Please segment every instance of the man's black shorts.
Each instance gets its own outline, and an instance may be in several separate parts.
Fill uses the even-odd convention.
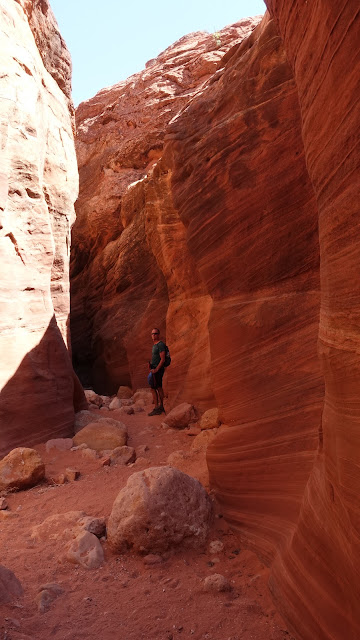
[[[155,389],[162,388],[162,381],[164,373],[164,367],[161,367],[157,372],[152,374],[151,381],[151,385],[150,383],[151,388]]]

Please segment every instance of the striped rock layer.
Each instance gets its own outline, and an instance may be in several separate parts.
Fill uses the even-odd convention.
[[[214,54],[222,45],[197,34],[197,44],[183,39],[151,63],[144,72],[80,105],[77,115],[79,134],[80,194],[72,260],[74,353],[81,375],[88,375],[99,393],[113,391],[118,385],[145,386],[151,327],[159,326],[171,350],[172,364],[165,376],[170,405],[188,400],[203,408],[218,406],[220,419],[227,425],[208,448],[209,477],[223,512],[247,547],[252,549],[270,566],[270,588],[295,637],[305,640],[356,640],[360,635],[359,606],[359,420],[359,251],[357,239],[356,171],[359,162],[356,78],[358,74],[358,11],[355,1],[326,4],[268,0],[269,12],[246,39],[242,33],[214,64]],[[199,82],[189,78],[195,59],[202,70]]]

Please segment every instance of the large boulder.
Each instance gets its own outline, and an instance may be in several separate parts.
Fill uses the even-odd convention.
[[[121,447],[127,444],[127,431],[126,426],[119,421],[116,426],[103,420],[103,421],[92,422],[82,429],[74,436],[73,440],[75,447],[85,443],[90,449],[98,451],[109,450]]]
[[[23,590],[22,586],[20,582],[12,571],[0,565],[0,604],[6,603],[11,601],[23,595]]]
[[[119,493],[113,505],[107,528],[109,544],[116,552],[123,552],[129,548],[141,553],[163,552],[172,547],[198,547],[203,545],[207,537],[212,514],[212,504],[203,486],[195,479],[176,469],[167,467],[152,467],[132,475],[125,486]]]
[[[168,427],[180,429],[186,428],[190,424],[196,421],[197,417],[197,412],[193,405],[186,403],[182,403],[172,409],[166,416],[163,421]]]
[[[45,473],[45,466],[39,454],[35,450],[28,448],[21,447],[13,450],[0,461],[0,490],[15,489],[23,489],[31,487],[43,480]]]

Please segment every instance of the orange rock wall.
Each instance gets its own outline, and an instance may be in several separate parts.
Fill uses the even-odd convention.
[[[167,373],[167,387],[174,403],[191,393],[199,404],[205,407],[215,402],[210,379],[210,352],[207,326],[211,301],[187,247],[185,227],[172,203],[171,174],[168,168],[159,163],[152,169],[161,156],[168,124],[194,97],[214,73],[220,60],[233,43],[242,41],[251,31],[259,20],[247,19],[221,31],[218,38],[211,34],[197,33],[184,37],[153,60],[148,62],[144,71],[113,87],[102,91],[77,109],[77,148],[80,176],[80,193],[77,205],[77,220],[73,229],[72,274],[72,340],[75,365],[84,382],[92,384],[100,392],[115,392],[120,384],[131,384],[134,388],[145,386],[148,371],[147,362],[151,354],[151,328],[159,325],[170,346],[175,365]]]
[[[270,0],[266,3],[275,17],[296,80],[303,123],[302,130],[307,167],[316,195],[319,221],[321,298],[319,334],[319,352],[325,384],[325,397],[319,451],[305,492],[298,524],[292,543],[274,570],[273,589],[282,606],[291,609],[294,628],[305,638],[347,638],[354,640],[360,637],[360,562],[360,445],[359,438],[360,416],[359,386],[360,318],[360,283],[355,274],[359,273],[360,260],[358,208],[359,174],[359,79],[360,68],[359,43],[359,4],[353,0],[336,3],[292,3]]]
[[[207,452],[212,485],[225,515],[247,547],[254,549],[271,568],[270,588],[295,637],[304,640],[355,640],[359,639],[359,573],[358,427],[360,406],[358,402],[357,273],[355,174],[358,165],[355,79],[358,60],[355,39],[358,12],[353,2],[325,4],[268,1],[273,21],[267,15],[247,40],[239,39],[214,68],[204,65],[210,44],[200,38],[199,67],[208,69],[204,81],[190,87],[188,72],[196,57],[194,44],[184,38],[141,74],[97,95],[78,109],[81,188],[72,262],[74,351],[80,370],[88,371],[99,392],[114,390],[119,383],[144,386],[151,327],[165,327],[174,362],[165,375],[170,404],[186,399],[206,408],[216,404],[226,425]],[[174,78],[186,83],[172,95]],[[172,65],[172,74],[163,80],[165,64]]]
[[[67,348],[69,324],[69,272],[70,228],[74,218],[74,202],[79,188],[73,134],[72,107],[70,97],[71,63],[69,54],[59,32],[48,2],[0,0],[1,57],[0,102],[0,258],[1,265],[0,314],[0,455],[7,453],[10,448],[70,433],[74,416],[73,393],[81,402],[82,392],[74,376]]]

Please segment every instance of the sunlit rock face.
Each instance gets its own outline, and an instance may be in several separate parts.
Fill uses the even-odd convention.
[[[69,276],[70,228],[74,218],[74,203],[78,189],[77,167],[74,147],[72,109],[70,96],[71,60],[47,1],[24,0],[20,1],[0,0],[1,58],[0,95],[0,246],[1,277],[0,352],[0,456],[16,445],[31,444],[54,435],[65,435],[72,427],[74,414],[73,401],[74,389],[81,402],[82,393],[74,378],[67,349],[69,324]]]
[[[186,230],[172,203],[171,176],[167,168],[155,167],[156,179],[152,180],[152,168],[162,155],[167,126],[171,119],[192,100],[199,90],[212,76],[225,52],[250,33],[259,19],[246,19],[213,35],[200,32],[184,37],[146,65],[146,69],[113,87],[105,89],[77,108],[77,150],[80,174],[80,193],[77,205],[77,220],[73,229],[72,270],[72,338],[74,361],[84,382],[92,383],[98,392],[112,393],[121,384],[137,387],[146,385],[147,363],[151,350],[150,332],[153,326],[160,326],[171,348],[176,367],[171,367],[167,374],[169,388],[173,401],[184,399],[190,391],[201,404],[215,403],[210,378],[210,352],[207,327],[211,302],[186,243]]]

